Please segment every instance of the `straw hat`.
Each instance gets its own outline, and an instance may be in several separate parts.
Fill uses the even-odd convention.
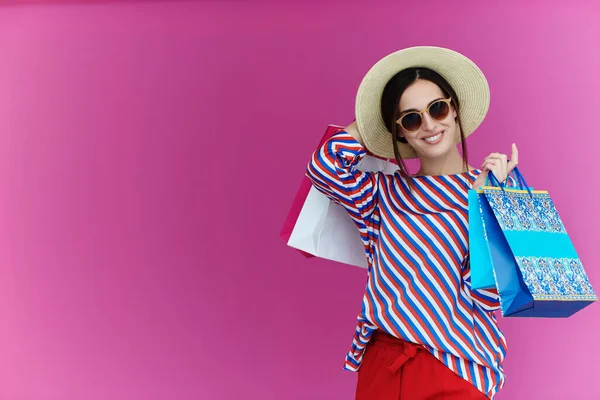
[[[488,83],[484,75],[475,63],[460,53],[445,48],[429,46],[418,46],[403,49],[388,55],[376,63],[369,71],[363,79],[359,87],[356,99],[356,119],[359,131],[367,149],[374,154],[386,158],[395,158],[392,142],[391,132],[386,128],[381,113],[381,100],[384,88],[391,78],[404,69],[414,67],[425,67],[435,71],[447,80],[456,93],[460,106],[460,116],[466,138],[482,123],[489,108],[490,94]],[[400,153],[403,159],[415,158],[416,154],[411,147],[404,143],[398,142]],[[460,140],[460,135],[457,131],[457,144]]]

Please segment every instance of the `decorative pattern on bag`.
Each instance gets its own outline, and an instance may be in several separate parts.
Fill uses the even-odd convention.
[[[531,294],[535,300],[598,300],[579,259],[573,258],[526,257],[515,257],[523,275],[523,279],[527,286]]]
[[[559,233],[567,233],[555,207],[548,193],[533,193],[531,196],[527,191],[521,192],[494,190],[484,189],[488,201],[496,216],[502,230],[507,231],[529,231]]]
[[[484,216],[483,218],[484,213],[480,198],[479,199],[479,195],[478,198],[479,212],[483,227],[483,233],[485,241],[488,242],[488,240],[487,229],[484,227],[486,226]]]

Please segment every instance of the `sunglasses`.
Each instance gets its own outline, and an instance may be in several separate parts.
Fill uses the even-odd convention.
[[[450,103],[453,99],[449,98],[447,99],[442,99],[432,102],[426,109],[419,111],[409,111],[401,114],[400,118],[396,121],[401,127],[407,131],[412,132],[418,131],[421,127],[423,118],[422,115],[425,111],[434,119],[438,121],[444,120],[448,115],[450,111]]]

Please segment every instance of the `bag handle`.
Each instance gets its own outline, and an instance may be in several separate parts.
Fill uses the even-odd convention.
[[[495,176],[491,170],[488,172],[484,186],[489,186],[489,185],[490,180],[492,184],[494,187],[500,187],[504,192],[504,184],[500,182],[499,181]]]
[[[519,189],[523,190],[527,190],[530,196],[533,196],[532,192],[519,169],[515,166],[511,174],[514,174],[519,185]],[[504,193],[504,184],[499,182],[499,181],[495,176],[492,171],[489,171],[485,182],[485,186],[488,186],[488,182],[491,181],[494,186],[500,187]]]

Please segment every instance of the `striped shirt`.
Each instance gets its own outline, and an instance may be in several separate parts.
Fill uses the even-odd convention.
[[[378,328],[396,337],[422,345],[449,368],[492,399],[505,382],[502,364],[506,351],[506,341],[497,324],[493,311],[500,308],[497,292],[490,290],[472,290],[470,283],[470,269],[465,261],[468,250],[468,192],[480,170],[476,170],[452,175],[413,177],[412,194],[406,181],[398,172],[392,175],[359,171],[356,167],[367,151],[349,134],[343,131],[334,135],[314,153],[306,172],[315,187],[329,198],[345,208],[359,229],[368,262],[368,278],[352,346],[345,360],[345,369],[355,371],[359,369],[365,349],[373,332]]]

